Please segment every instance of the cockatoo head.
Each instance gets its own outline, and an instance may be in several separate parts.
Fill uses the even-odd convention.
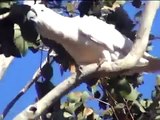
[[[46,19],[49,17],[46,17],[50,15],[46,14],[48,15],[45,14],[49,12],[43,12],[49,9],[46,9],[45,5],[43,4],[34,4],[36,5],[32,5],[30,10],[27,15],[27,19],[33,21],[37,23],[37,22],[43,18],[47,18]]]

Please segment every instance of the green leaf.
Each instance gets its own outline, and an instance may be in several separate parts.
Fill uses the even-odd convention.
[[[108,115],[106,116],[112,116],[113,114],[113,110],[110,108],[106,109],[102,114],[104,116]]]
[[[93,115],[94,111],[90,108],[85,108],[83,112],[83,115],[86,116],[84,117],[88,119],[89,118],[92,120],[93,120]]]
[[[100,116],[98,114],[94,114],[94,120],[102,120]]]
[[[125,105],[124,103],[117,103],[119,104],[115,104],[117,105],[113,108],[118,109],[122,109],[126,106]]]
[[[132,104],[137,106],[142,113],[143,113],[147,112],[145,110],[140,103],[136,100],[132,103]]]
[[[77,103],[69,103],[68,107],[64,109],[71,114],[73,114],[75,110],[75,104]]]
[[[120,5],[122,5],[126,3],[126,0],[116,0],[116,3]]]
[[[155,118],[155,120],[160,120],[160,115],[157,115]]]
[[[103,0],[103,4],[107,6],[111,7],[115,1],[116,0]]]
[[[82,101],[85,102],[90,96],[88,92],[86,91],[84,91],[82,95]]]
[[[11,7],[10,2],[0,2],[0,8],[10,8]]]
[[[83,112],[79,112],[81,113],[78,113],[77,118],[79,120],[86,120],[83,115]]]
[[[63,114],[65,118],[69,118],[74,116],[73,115],[67,112],[64,112]]]
[[[15,29],[14,40],[14,42],[16,46],[20,52],[22,56],[25,56],[27,52],[28,48],[28,44],[23,38],[21,35],[21,32],[18,26],[16,24],[15,27],[16,25]]]
[[[131,89],[131,92],[129,93],[125,91],[122,91],[120,92],[121,96],[128,100],[133,101],[137,99],[139,95],[138,91],[136,89],[135,90],[131,84],[129,84]]]
[[[122,97],[123,97],[127,95],[131,92],[131,88],[129,83],[124,77],[121,81],[120,79],[115,89],[117,90],[115,91],[118,91]]]
[[[83,111],[85,107],[84,106],[83,102],[79,102],[75,104],[75,111],[74,112],[76,116]]]
[[[91,86],[91,91],[93,95],[97,90],[97,83]]]
[[[80,92],[71,92],[67,97],[68,101],[74,103],[76,103],[80,101],[82,96],[82,93]]]
[[[146,100],[140,99],[139,101],[141,105],[145,108],[147,108],[154,102],[151,100]]]

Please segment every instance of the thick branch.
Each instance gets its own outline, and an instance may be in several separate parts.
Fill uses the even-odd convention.
[[[145,10],[143,14],[142,22],[139,30],[137,34],[136,42],[133,47],[131,51],[124,59],[111,63],[107,63],[105,62],[99,69],[96,64],[85,66],[87,67],[82,67],[82,73],[79,77],[75,77],[78,76],[75,74],[73,75],[69,78],[61,83],[56,87],[48,93],[48,94],[35,104],[28,107],[13,119],[16,120],[22,120],[34,119],[38,117],[45,112],[45,111],[49,106],[53,105],[56,101],[56,100],[60,99],[63,95],[67,94],[67,93],[78,85],[87,80],[90,80],[94,76],[99,77],[109,75],[114,75],[120,73],[119,71],[121,71],[125,69],[129,69],[135,66],[137,62],[144,53],[145,50],[148,42],[148,38],[151,28],[152,23],[157,10],[159,6],[159,2],[157,1],[153,1],[147,3]]]
[[[157,10],[159,7],[159,1],[151,1],[147,2],[147,3],[145,7],[145,9],[142,16],[140,27],[137,33],[136,39],[131,51],[129,53],[125,58],[117,61],[111,64],[111,71],[118,71],[126,69],[130,69],[135,66],[137,62],[143,55],[146,49],[148,43],[150,30],[151,30],[152,23]]]
[[[3,118],[4,119],[6,115],[7,115],[10,110],[14,105],[21,97],[22,96],[27,92],[27,91],[34,83],[35,82],[40,78],[41,74],[41,69],[43,69],[46,63],[47,65],[48,61],[50,64],[53,62],[53,58],[51,57],[49,62],[48,59],[47,57],[42,64],[42,67],[37,69],[37,70],[33,76],[32,80],[29,81],[25,86],[14,98],[11,102],[7,105],[2,114]]]
[[[11,56],[12,57],[7,57],[7,59],[4,55],[0,55],[0,81],[2,79],[3,75],[4,75],[6,70],[9,66],[13,60],[15,58]]]

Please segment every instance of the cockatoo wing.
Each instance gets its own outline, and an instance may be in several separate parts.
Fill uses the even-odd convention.
[[[63,46],[66,50],[74,59],[77,63],[78,64],[85,64],[94,63],[99,61],[99,59],[114,60],[120,59],[126,56],[132,47],[133,43],[131,40],[122,35],[119,31],[115,29],[114,25],[108,24],[105,22],[95,17],[91,16],[84,16],[83,18],[77,17],[69,18],[58,14],[52,10],[43,6],[39,5],[37,6],[33,6],[31,12],[36,13],[32,15],[28,15],[28,19],[34,21],[38,32],[44,37],[52,40],[55,41]],[[143,66],[144,64],[140,60],[138,65]],[[52,16],[50,18],[46,17],[48,16]]]
[[[119,31],[115,29],[115,26],[111,24],[107,24],[107,23],[93,16],[85,16],[79,20],[79,29],[83,34],[87,36],[94,42],[105,47],[107,47],[105,48],[111,52],[119,51],[124,56],[129,52],[132,47],[133,43],[131,40],[122,35]]]
[[[82,34],[86,36],[91,40],[97,44],[104,46],[104,47],[110,51],[114,51],[114,47],[113,46],[114,44],[112,40],[109,39],[111,38],[106,36],[108,36],[108,33],[110,33],[110,29],[109,31],[110,28],[114,29],[114,25],[109,25],[93,16],[84,16],[83,18],[79,18],[78,22],[79,24],[79,30]],[[107,30],[106,28],[107,26]]]

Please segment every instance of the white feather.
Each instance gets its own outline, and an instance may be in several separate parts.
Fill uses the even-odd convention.
[[[44,37],[48,38],[55,41],[63,46],[79,65],[84,65],[92,63],[98,63],[101,59],[109,61],[113,61],[122,58],[127,55],[128,52],[130,51],[133,44],[131,40],[125,37],[118,31],[117,31],[113,25],[105,23],[104,21],[100,20],[95,17],[91,16],[85,16],[82,18],[78,17],[68,18],[70,17],[65,17],[42,5],[36,5],[32,6],[32,8],[36,13],[37,15],[31,19],[36,23],[36,25],[37,31]],[[148,62],[148,61],[142,58],[137,64],[142,66]]]

